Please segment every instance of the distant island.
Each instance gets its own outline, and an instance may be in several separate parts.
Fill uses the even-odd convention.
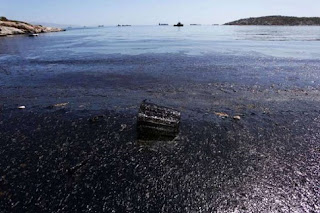
[[[320,18],[318,17],[300,17],[280,16],[266,16],[264,17],[251,18],[243,19],[227,23],[224,25],[267,25],[288,26],[320,26]]]
[[[33,25],[25,22],[12,20],[9,20],[5,17],[0,17],[0,36],[4,36],[22,34],[28,34],[41,33],[56,32],[65,31],[64,29],[51,27],[45,27],[41,25]]]

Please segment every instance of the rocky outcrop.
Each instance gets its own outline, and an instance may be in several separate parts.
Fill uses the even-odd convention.
[[[9,20],[4,17],[0,17],[0,36],[14,35],[21,34],[38,33],[57,32],[64,31],[64,29],[50,27],[46,27],[39,25],[33,25],[25,22]]]
[[[289,26],[320,26],[320,18],[318,17],[299,17],[279,16],[265,16],[267,17],[262,17],[252,18],[242,19],[235,21],[224,24],[226,25],[268,25]]]

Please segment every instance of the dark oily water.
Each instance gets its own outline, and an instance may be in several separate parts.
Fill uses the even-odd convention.
[[[319,27],[256,27],[198,26],[181,28],[140,26],[123,28],[112,27],[72,30],[61,33],[40,35],[37,39],[21,36],[0,39],[0,212],[219,212],[320,212],[320,180],[320,135],[319,94],[320,58]],[[164,142],[152,141],[143,143],[137,140],[137,115],[140,103],[145,100],[176,109],[182,112],[180,134],[175,140]],[[27,108],[22,110],[16,108],[23,105]],[[239,121],[232,116],[241,116]]]

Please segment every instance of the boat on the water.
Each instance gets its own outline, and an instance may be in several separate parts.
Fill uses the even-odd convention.
[[[35,33],[31,33],[27,35],[30,37],[35,37],[40,35],[36,33]]]
[[[159,26],[168,26],[168,24],[159,23]]]
[[[173,26],[175,27],[183,27],[184,25],[180,22],[177,22],[179,23]]]

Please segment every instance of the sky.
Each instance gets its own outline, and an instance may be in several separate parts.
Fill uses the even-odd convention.
[[[19,20],[29,22],[48,23],[52,23],[68,25],[90,26],[103,24],[104,25],[128,24],[135,25],[152,25],[160,23],[164,23],[173,24],[179,21],[186,24],[221,24],[243,18],[273,15],[304,16],[308,17],[320,16],[320,0],[0,0],[0,16],[4,16],[10,19]]]

